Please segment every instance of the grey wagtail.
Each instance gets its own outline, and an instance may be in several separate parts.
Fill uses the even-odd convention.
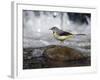
[[[53,31],[53,36],[58,40],[62,42],[65,40],[73,37],[73,35],[86,35],[84,34],[74,34],[61,30],[60,29],[56,27],[53,27],[49,29]]]

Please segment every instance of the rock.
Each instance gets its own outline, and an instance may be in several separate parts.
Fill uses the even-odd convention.
[[[57,46],[53,45],[52,47],[48,47],[44,52],[45,53],[43,53],[45,57],[52,60],[61,61],[73,60],[77,60],[83,58],[84,58],[84,57],[80,51],[75,50],[75,49],[64,46]]]
[[[81,52],[81,51],[73,49],[74,48],[70,48],[66,46],[56,45],[50,45],[48,46],[36,48],[27,48],[23,49],[23,69],[28,69],[43,68],[47,68],[62,67],[68,67],[83,66],[90,66],[91,64],[91,56],[86,56],[82,55],[85,54]]]

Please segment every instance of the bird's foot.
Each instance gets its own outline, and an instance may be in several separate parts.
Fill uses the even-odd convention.
[[[64,42],[62,41],[60,41],[60,45],[63,45]]]

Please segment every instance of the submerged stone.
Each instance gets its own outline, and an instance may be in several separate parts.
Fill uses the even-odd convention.
[[[49,59],[60,61],[73,60],[77,60],[83,58],[84,58],[84,57],[81,52],[72,48],[71,48],[64,46],[57,46],[53,45],[55,46],[49,47],[44,51],[44,56]]]

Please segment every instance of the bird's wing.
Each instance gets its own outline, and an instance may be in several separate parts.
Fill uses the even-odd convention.
[[[59,31],[58,34],[61,36],[73,35],[71,33],[63,31]]]

